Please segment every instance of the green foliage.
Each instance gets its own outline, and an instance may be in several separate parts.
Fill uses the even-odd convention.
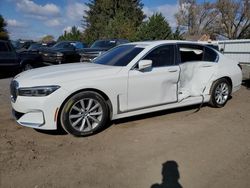
[[[139,26],[140,26],[142,22],[145,17],[142,10],[143,5],[140,0],[92,0],[86,5],[90,8],[86,12],[86,16],[83,17],[83,25],[85,29],[84,35],[83,35],[85,42],[90,43],[97,39],[108,38],[125,38],[131,40],[134,38],[134,34]]]
[[[0,39],[3,40],[8,40],[9,38],[8,32],[7,32],[6,28],[7,24],[1,14],[0,17]]]
[[[173,39],[176,40],[184,40],[184,38],[183,38],[179,27],[178,26],[173,34]]]
[[[149,18],[149,19],[140,26],[138,31],[136,35],[136,39],[139,40],[158,40],[173,39],[173,34],[171,28],[168,23],[165,19],[164,16],[160,13],[156,13],[150,17]],[[177,32],[176,34],[178,34]]]
[[[72,27],[70,32],[64,31],[64,34],[60,36],[59,35],[58,41],[68,40],[71,41],[69,40],[74,41],[81,41],[81,32],[76,28],[78,27],[74,26]]]

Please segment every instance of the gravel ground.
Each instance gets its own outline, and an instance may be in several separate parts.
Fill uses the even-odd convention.
[[[207,188],[216,187],[221,188],[250,187],[250,91],[247,86],[242,86],[241,90],[234,94],[232,98],[224,108],[218,109],[203,106],[199,112],[195,113],[196,107],[191,107],[175,110],[171,110],[129,118],[115,122],[101,133],[90,137],[80,138],[52,131],[42,132],[17,125],[11,116],[11,110],[8,91],[10,79],[0,79],[0,187],[6,188],[11,187],[27,188],[54,187],[117,188],[176,188],[180,187],[187,188]]]

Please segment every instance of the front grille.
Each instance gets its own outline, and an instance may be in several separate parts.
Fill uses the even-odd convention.
[[[14,103],[15,102],[18,94],[18,87],[19,85],[17,81],[16,80],[12,80],[10,86],[11,99]]]

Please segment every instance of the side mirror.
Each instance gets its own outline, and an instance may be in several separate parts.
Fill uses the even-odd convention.
[[[143,70],[152,68],[152,60],[140,60],[138,64],[138,70],[141,71]]]

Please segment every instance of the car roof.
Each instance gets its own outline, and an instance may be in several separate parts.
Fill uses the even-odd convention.
[[[175,43],[176,44],[180,43],[185,44],[192,44],[205,45],[203,44],[195,41],[191,41],[177,40],[160,40],[156,41],[147,41],[135,42],[124,44],[125,45],[130,45],[128,44],[132,45],[130,44],[134,45],[147,47],[145,46],[155,46],[163,44],[171,44]]]

